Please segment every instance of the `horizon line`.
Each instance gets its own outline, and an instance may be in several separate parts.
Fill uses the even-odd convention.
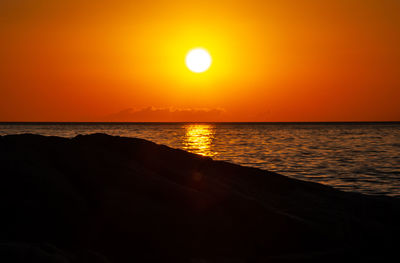
[[[17,125],[32,124],[43,125],[50,124],[65,125],[84,124],[91,125],[101,124],[105,125],[112,124],[400,124],[400,121],[225,121],[179,121],[175,122],[163,121],[157,122],[153,121],[145,122],[136,122],[132,121],[122,122],[111,122],[81,121],[0,121],[0,125]]]

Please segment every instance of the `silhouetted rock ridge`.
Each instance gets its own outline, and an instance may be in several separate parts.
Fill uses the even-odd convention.
[[[79,135],[72,139],[27,134],[0,136],[0,162],[1,166],[0,199],[1,216],[0,225],[0,261],[25,262],[297,262],[325,262],[345,259],[362,260],[374,259],[384,261],[396,253],[399,242],[400,203],[398,199],[381,196],[369,196],[339,191],[327,186],[293,179],[271,172],[210,159],[137,138],[116,137],[103,134]]]

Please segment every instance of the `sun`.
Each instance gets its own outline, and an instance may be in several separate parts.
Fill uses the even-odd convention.
[[[199,73],[206,72],[204,71],[208,70],[211,65],[212,61],[212,59],[208,51],[202,48],[196,48],[191,50],[187,53],[185,61],[187,66],[192,72]]]

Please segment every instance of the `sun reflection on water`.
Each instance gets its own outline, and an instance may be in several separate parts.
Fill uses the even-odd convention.
[[[215,130],[213,126],[208,124],[192,124],[184,127],[185,129],[185,134],[183,142],[183,148],[188,151],[194,153],[204,156],[212,157],[218,154],[212,150],[212,144],[215,134]]]

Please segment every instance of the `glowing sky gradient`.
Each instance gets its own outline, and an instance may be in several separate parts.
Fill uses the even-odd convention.
[[[3,0],[0,4],[0,121],[400,121],[400,1],[396,0],[261,1],[145,1],[117,0],[113,1],[43,0]],[[185,56],[190,49],[204,46],[210,53],[214,62],[209,70],[200,74],[193,73],[185,66]]]

